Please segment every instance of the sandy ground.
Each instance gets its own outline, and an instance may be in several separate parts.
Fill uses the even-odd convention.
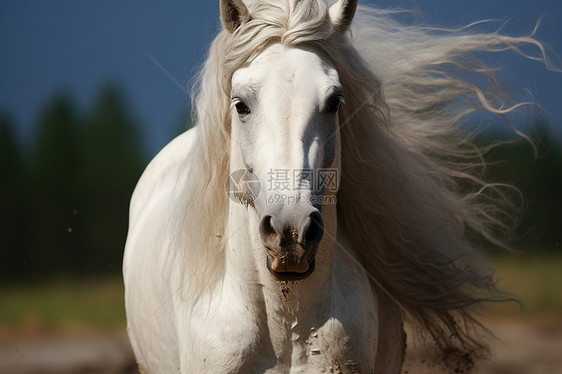
[[[63,336],[52,334],[36,337],[22,337],[2,340],[0,344],[0,374],[13,374],[130,374],[137,373],[133,356],[125,333],[112,333],[110,334],[85,334],[85,336]],[[489,321],[488,325],[498,338],[492,345],[493,359],[477,363],[473,374],[562,374],[562,320],[553,318],[530,321]],[[415,363],[404,368],[403,373],[414,374],[434,374],[440,371],[425,364]]]

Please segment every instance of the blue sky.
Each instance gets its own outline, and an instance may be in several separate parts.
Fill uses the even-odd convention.
[[[218,1],[172,0],[165,1],[129,0],[52,0],[48,1],[30,0],[9,1],[0,0],[0,111],[8,113],[18,127],[20,137],[29,144],[33,138],[33,125],[42,108],[54,93],[67,92],[81,110],[88,110],[99,90],[107,82],[119,82],[128,100],[129,107],[142,128],[147,145],[147,155],[152,156],[176,133],[182,121],[187,115],[186,109],[189,98],[184,92],[197,68],[204,60],[207,47],[219,28]],[[505,30],[510,33],[525,34],[532,30],[537,20],[542,16],[542,25],[537,36],[562,55],[562,2],[554,0],[477,0],[465,1],[439,0],[381,0],[368,2],[381,7],[397,7],[420,10],[424,23],[448,26],[460,26],[481,19],[511,20]],[[508,85],[530,88],[536,101],[544,105],[556,126],[562,129],[562,73],[549,72],[539,64],[510,57],[498,62],[505,68]]]

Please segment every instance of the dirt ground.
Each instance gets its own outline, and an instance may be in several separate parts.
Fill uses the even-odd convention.
[[[477,374],[562,374],[562,318],[550,317],[528,321],[519,319],[505,320],[489,320],[485,324],[497,338],[490,340],[491,354],[490,358],[476,362],[472,373]],[[434,374],[447,372],[425,363],[423,356],[413,360],[410,353],[410,360],[407,360],[403,368],[403,374]],[[466,373],[461,366],[457,373]]]
[[[492,360],[483,362],[478,366],[476,372],[486,374],[562,374],[562,319],[526,323],[500,322],[490,326],[500,340],[494,344],[492,352]]]
[[[33,336],[15,336],[10,343],[4,337],[0,346],[0,374],[134,374],[138,374],[133,354],[125,332],[103,334],[83,332],[76,334],[43,333]]]
[[[124,332],[104,334],[92,333],[74,335],[44,334],[37,336],[0,336],[0,374],[129,374],[137,373],[133,355]],[[501,321],[492,319],[487,324],[499,340],[492,342],[492,359],[477,363],[473,374],[562,374],[562,318],[548,318],[529,321],[519,320]],[[416,363],[412,358],[404,367],[403,374],[435,374],[441,371],[427,365],[421,356]]]

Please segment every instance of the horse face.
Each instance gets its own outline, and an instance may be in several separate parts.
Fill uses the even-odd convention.
[[[335,196],[326,197],[335,192],[334,183],[339,178],[339,146],[338,109],[343,100],[343,92],[335,66],[317,51],[307,47],[290,48],[274,43],[234,73],[232,80],[232,136],[239,149],[241,158],[247,169],[256,174],[261,183],[261,191],[252,204],[260,218],[259,230],[267,255],[269,271],[279,280],[295,280],[305,278],[314,271],[316,253],[324,232],[324,224],[321,212],[323,203],[335,203]]]

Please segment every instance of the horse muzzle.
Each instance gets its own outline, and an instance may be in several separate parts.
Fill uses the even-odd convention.
[[[270,206],[260,220],[259,230],[263,244],[267,251],[267,267],[271,274],[279,281],[291,281],[305,279],[315,271],[315,256],[322,238],[324,229],[322,217],[318,209],[306,204],[288,205]]]

